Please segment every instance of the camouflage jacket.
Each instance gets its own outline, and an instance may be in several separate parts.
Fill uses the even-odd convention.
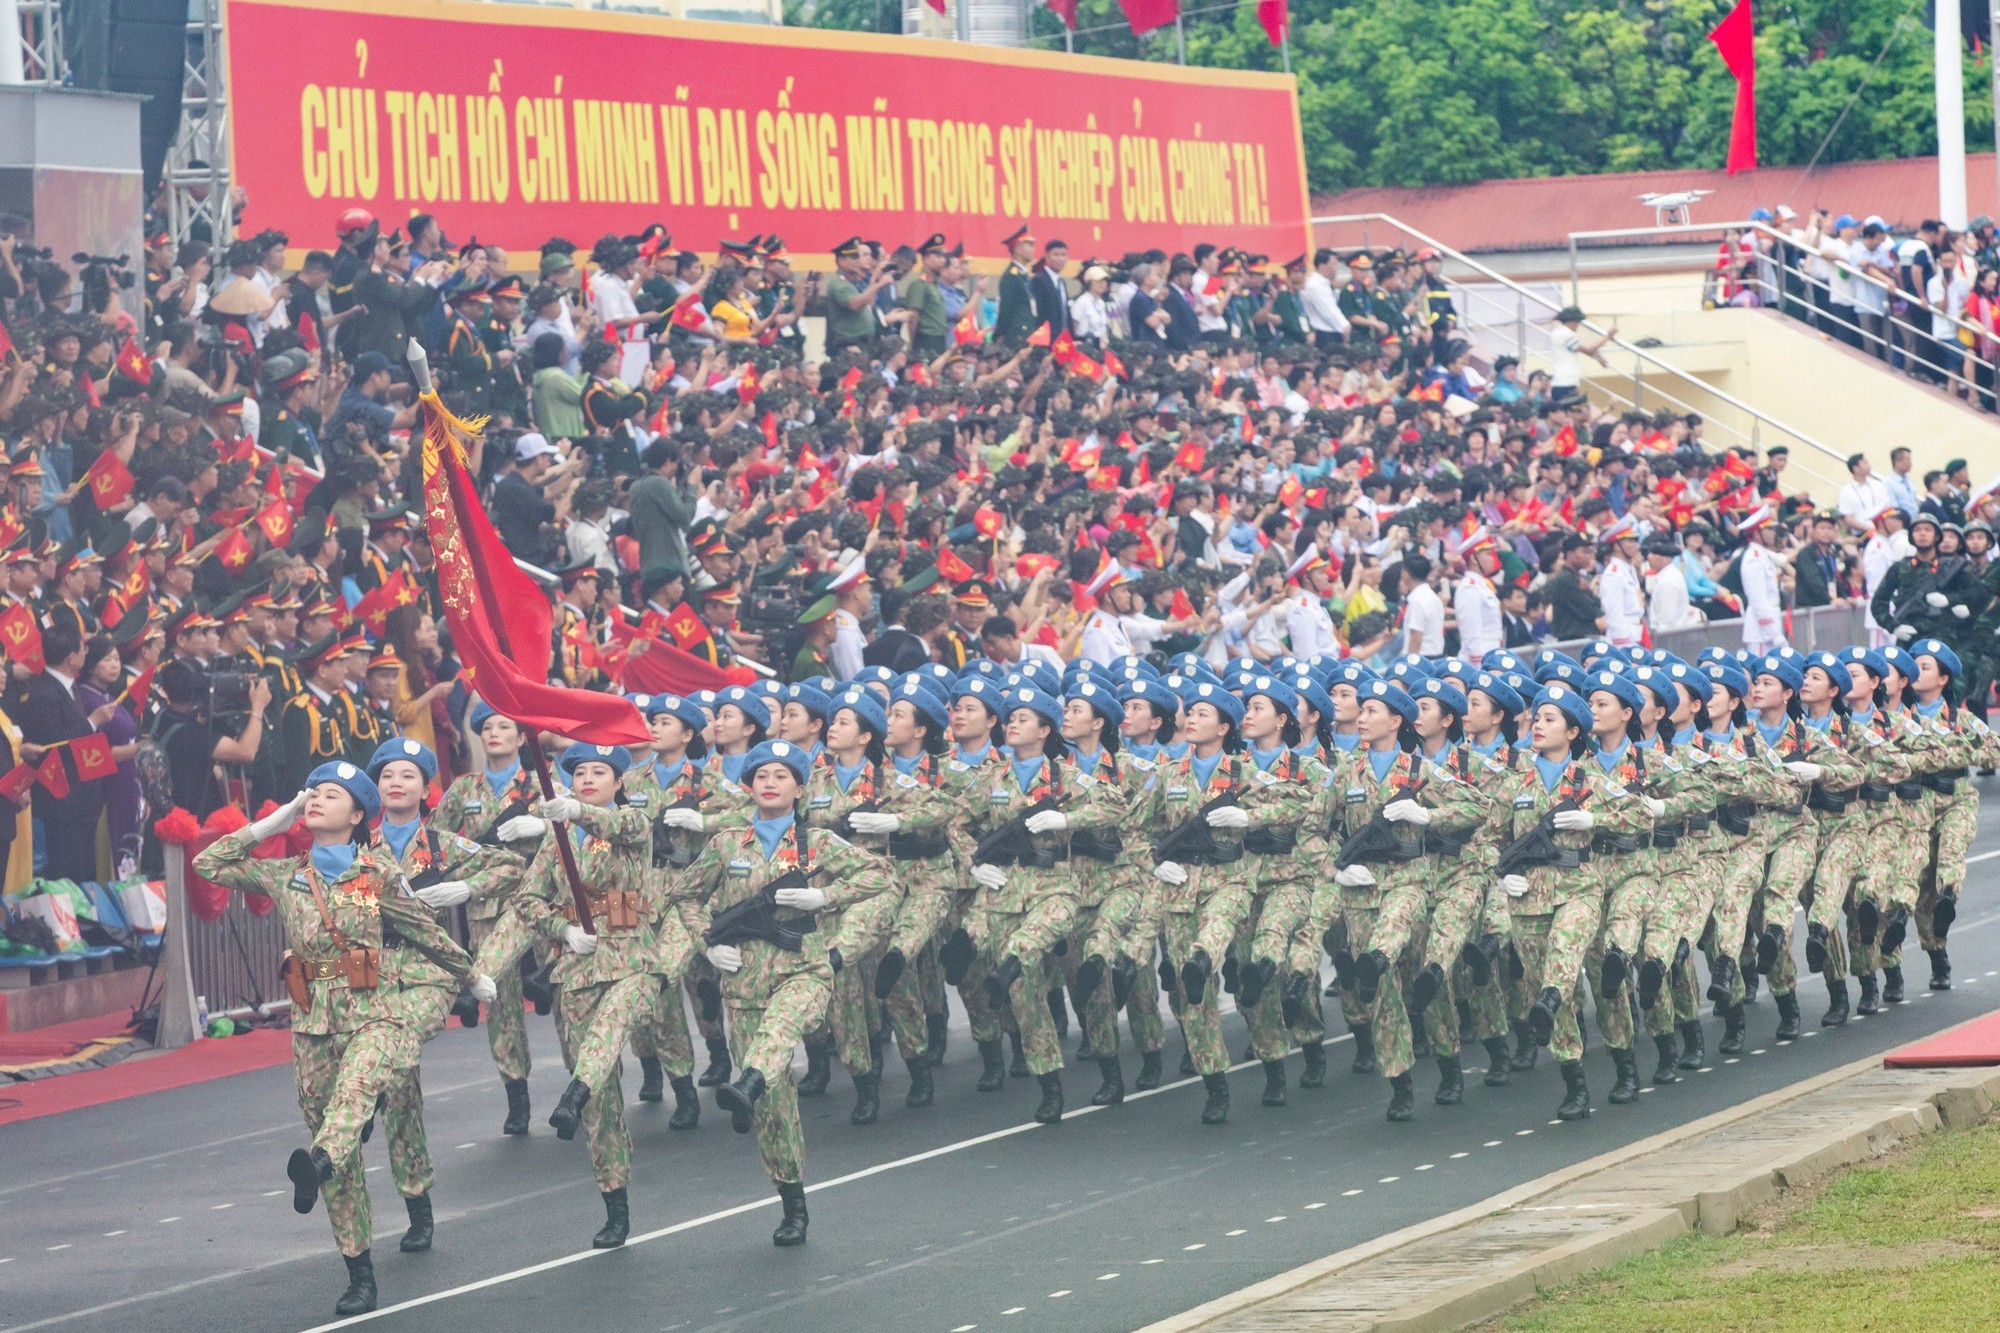
[[[629,806],[583,806],[575,824],[568,826],[598,945],[590,954],[561,953],[554,970],[554,981],[565,986],[604,984],[647,972],[677,978],[693,953],[692,943],[678,918],[668,908],[666,877],[651,866],[650,823],[645,812]],[[565,928],[574,923],[573,897],[552,832],[526,870],[517,908],[526,925],[541,938],[561,945]],[[617,925],[614,894],[637,894],[632,925]]]
[[[1600,901],[1630,868],[1620,856],[1598,857],[1590,851],[1594,840],[1601,834],[1635,837],[1650,830],[1651,821],[1644,806],[1590,759],[1568,762],[1553,789],[1543,782],[1538,764],[1531,757],[1496,791],[1495,814],[1503,849],[1527,834],[1549,809],[1567,798],[1593,815],[1592,829],[1554,832],[1553,838],[1558,847],[1584,855],[1584,864],[1571,868],[1548,865],[1530,867],[1525,873],[1531,887],[1526,895],[1509,900],[1514,915],[1549,915],[1573,898]]]
[[[503,848],[486,846],[438,829],[432,818],[425,817],[398,859],[387,839],[381,839],[381,853],[395,869],[383,892],[406,897],[424,911],[421,901],[413,898],[410,884],[436,867],[436,882],[459,880],[469,885],[468,911],[485,900],[505,901],[519,884],[524,865],[521,859]],[[385,950],[381,970],[384,985],[392,981],[405,988],[426,985],[449,986],[452,978],[426,956],[406,943],[388,941],[385,929]],[[444,930],[449,910],[430,913]]]
[[[483,770],[460,777],[448,789],[427,822],[437,830],[477,842],[490,839],[505,812],[529,813],[541,796],[531,769],[523,762],[502,789],[496,793]],[[509,899],[504,894],[467,902],[467,915],[472,920],[495,920]],[[530,838],[499,844],[525,864],[533,860],[544,838]]]

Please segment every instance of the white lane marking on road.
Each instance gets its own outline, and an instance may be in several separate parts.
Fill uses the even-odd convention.
[[[1750,1054],[1754,1056],[1760,1056],[1767,1053],[1767,1048],[1755,1048],[1751,1050]]]
[[[1397,1175],[1392,1175],[1381,1178],[1377,1184],[1383,1184],[1392,1183],[1398,1181],[1401,1177]]]
[[[233,1203],[224,1203],[212,1206],[211,1211],[220,1211],[229,1209],[235,1206]]]
[[[1024,1311],[1026,1307],[1018,1306],[1001,1311],[1001,1314],[1009,1316],[1018,1314]]]
[[[8,1257],[0,1258],[0,1265],[14,1262],[15,1258],[11,1256]]]
[[[1343,1192],[1342,1197],[1352,1197],[1360,1195],[1364,1193],[1364,1189],[1354,1188]]]
[[[1428,1171],[1434,1169],[1434,1164],[1427,1164],[1429,1163],[1420,1165],[1415,1168],[1418,1171]]]
[[[1148,1266],[1159,1265],[1166,1261],[1156,1258],[1141,1261],[1143,1265]]]
[[[1096,1280],[1103,1282],[1117,1279],[1121,1274],[1117,1272],[1111,1272],[1099,1276]]]
[[[1532,1129],[1526,1129],[1516,1132],[1516,1137],[1524,1137],[1533,1135],[1535,1131]]]
[[[1458,1152],[1450,1155],[1450,1160],[1458,1160],[1469,1156],[1469,1153],[1465,1152]]]
[[[1327,1205],[1323,1202],[1314,1202],[1305,1206],[1306,1210],[1310,1211],[1323,1209]]]
[[[1070,1289],[1061,1289],[1048,1294],[1048,1299],[1060,1299],[1066,1297],[1072,1293]]]
[[[271,1190],[263,1192],[262,1198],[276,1197],[284,1193],[284,1190]]]
[[[1232,1229],[1224,1234],[1228,1237],[1237,1237],[1246,1234],[1246,1229]]]
[[[46,1252],[52,1252],[64,1250],[72,1247],[71,1243],[63,1243],[46,1247]]]
[[[975,1324],[967,1324],[955,1327],[950,1333],[972,1333],[978,1326]]]
[[[128,1233],[123,1229],[103,1233],[104,1238],[112,1238]]]
[[[182,1220],[178,1215],[160,1219],[158,1224],[165,1224],[177,1222]]]
[[[1278,1215],[1266,1219],[1266,1224],[1272,1224],[1281,1223],[1287,1219],[1287,1215]]]
[[[1206,1248],[1205,1243],[1194,1243],[1183,1247],[1183,1252],[1189,1252],[1196,1251]]]
[[[474,1148],[477,1144],[470,1142],[455,1145],[457,1149],[469,1149]]]
[[[1494,1140],[1483,1142],[1482,1147],[1489,1148],[1502,1146],[1503,1141],[1499,1140]]]
[[[1727,1057],[1724,1061],[1725,1065],[1732,1065],[1740,1063],[1740,1057]]]

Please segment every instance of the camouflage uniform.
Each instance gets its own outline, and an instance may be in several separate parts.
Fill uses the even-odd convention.
[[[1292,1045],[1283,1014],[1283,991],[1292,938],[1311,914],[1312,876],[1318,861],[1299,855],[1300,826],[1307,822],[1328,779],[1327,770],[1317,761],[1286,748],[1273,755],[1268,765],[1255,753],[1246,753],[1246,780],[1259,794],[1252,828],[1245,831],[1244,867],[1251,891],[1248,910],[1232,941],[1219,941],[1235,958],[1239,974],[1252,963],[1272,963],[1273,976],[1253,1005],[1237,1005],[1248,1026],[1253,1055],[1267,1065],[1284,1060]],[[1218,937],[1205,919],[1196,943],[1205,949]]]
[[[970,946],[971,960],[956,986],[975,1042],[984,1044],[998,1042],[1004,1032],[1018,1031],[1009,1006],[995,1006],[986,988],[985,916],[978,908],[979,887],[970,879],[971,859],[978,835],[986,830],[992,791],[1005,773],[1007,760],[997,747],[989,747],[976,763],[968,764],[958,753],[943,762],[939,785],[953,813],[945,831],[951,846],[951,896],[946,918],[940,927],[941,948]],[[965,941],[952,944],[962,932]]]
[[[541,839],[523,839],[507,844],[499,843],[496,826],[514,814],[527,813],[540,794],[531,771],[522,763],[497,792],[484,771],[468,774],[456,780],[443,796],[428,823],[441,832],[504,847],[525,863],[534,857]],[[496,998],[487,1005],[487,1038],[498,1071],[505,1080],[525,1080],[531,1068],[520,973],[512,962],[491,973],[496,985]],[[470,949],[477,955],[495,931],[500,929],[514,895],[506,894],[466,903]],[[512,958],[518,959],[529,941],[517,921],[511,934],[523,947],[512,951]]]
[[[886,997],[887,1016],[905,1061],[931,1056],[927,1014],[945,1011],[934,946],[951,912],[957,877],[946,828],[957,809],[943,787],[945,760],[925,753],[908,776],[892,769],[881,803],[881,811],[898,815],[902,827],[886,839],[854,839],[869,850],[885,850],[893,858],[903,891],[883,947],[899,950],[907,966]],[[879,951],[870,964],[879,967]]]
[[[1956,749],[1948,732],[1941,731],[1913,706],[1883,713],[1883,725],[1907,756],[1911,776],[1893,785],[1893,796],[1878,834],[1872,886],[1884,918],[1897,911],[1918,920],[1920,937],[1929,937],[1931,904],[1923,899],[1932,834],[1936,821],[1938,773],[1957,765]],[[1878,968],[1901,969],[1901,940],[1889,949],[1879,934],[1872,943],[1860,940],[1857,923],[1850,922],[1850,946],[1854,952],[1856,972],[1866,976]],[[1923,848],[1922,854],[1910,855],[1910,848]]]
[[[1123,959],[1132,967],[1132,983],[1124,1007],[1134,1047],[1144,1055],[1158,1054],[1164,1043],[1164,1030],[1159,1018],[1159,986],[1154,964],[1157,940],[1137,929],[1152,879],[1129,849],[1122,851],[1110,877],[1110,885],[1097,903],[1092,924],[1080,947],[1072,942],[1070,980],[1083,958],[1098,957],[1113,965]],[[1156,782],[1160,761],[1122,752],[1116,766],[1128,812],[1143,809]],[[1107,993],[1101,1002],[1109,1021],[1109,1046],[1101,1045],[1093,1034],[1090,1046],[1101,1058],[1115,1055],[1117,1047],[1115,995]],[[1135,828],[1134,838],[1144,834]]]
[[[292,1018],[293,1055],[300,1105],[315,1147],[328,1153],[335,1172],[322,1188],[334,1236],[343,1255],[355,1257],[369,1250],[372,1218],[359,1151],[361,1129],[373,1115],[376,1102],[419,1057],[419,1033],[397,1006],[397,989],[380,985],[366,991],[351,990],[342,976],[310,980],[311,1004]],[[469,960],[418,901],[383,891],[396,872],[379,848],[361,847],[348,870],[329,883],[314,866],[310,852],[295,859],[255,860],[257,840],[246,827],[210,845],[194,858],[194,872],[227,888],[274,901],[292,952],[309,967],[338,959],[340,950],[328,922],[353,946],[381,951],[384,928],[391,929],[458,983],[468,982],[474,973]],[[315,888],[327,906],[324,919],[315,898]]]
[[[1743,728],[1725,733],[1702,730],[1690,747],[1689,763],[1704,755],[1701,767],[1716,795],[1715,820],[1711,836],[1690,838],[1695,857],[1716,856],[1716,891],[1707,929],[1699,931],[1711,975],[1710,995],[1720,1013],[1729,1012],[1746,997],[1739,956],[1744,951],[1768,853],[1768,829],[1757,819],[1760,807],[1783,803],[1796,795],[1789,775],[1764,763],[1751,763],[1750,743]],[[1727,994],[1715,981],[1720,961],[1729,959]]]
[[[806,933],[802,949],[791,953],[761,939],[741,943],[742,968],[720,977],[736,1065],[763,1075],[768,1090],[755,1104],[754,1121],[760,1155],[774,1184],[803,1183],[803,1139],[791,1074],[792,1050],[825,1015],[833,976],[827,952],[830,933],[815,914],[778,908],[779,923]],[[807,853],[801,866],[797,826],[787,827],[768,857],[754,828],[736,828],[717,833],[669,890],[688,933],[698,942],[713,915],[761,892],[767,883],[802,868],[827,896],[826,912],[836,912],[889,891],[892,881],[889,863],[824,830],[807,830]]]
[[[1915,750],[1894,741],[1878,716],[1863,721],[1830,713],[1823,722],[1807,723],[1851,756],[1858,766],[1850,783],[1823,780],[1821,787],[1837,796],[1830,801],[1816,794],[1809,802],[1819,832],[1807,926],[1824,932],[1825,962],[1821,970],[1829,988],[1844,988],[1849,965],[1844,942],[1858,946],[1853,970],[1867,976],[1874,968],[1862,969],[1860,947],[1874,954],[1875,931],[1862,932],[1857,919],[1864,902],[1880,904],[1874,885],[1875,863],[1887,849],[1880,843],[1878,827],[1884,818],[1898,814],[1892,809],[1895,785],[1915,777]],[[1843,937],[1841,918],[1843,911],[1848,915],[1848,929]],[[1827,808],[1841,803],[1844,794],[1845,810]]]
[[[1796,984],[1796,967],[1788,944],[1792,915],[1811,881],[1819,837],[1818,828],[1806,810],[1806,790],[1793,780],[1789,805],[1778,798],[1760,810],[1759,826],[1767,831],[1768,856],[1757,902],[1762,914],[1763,955],[1776,951],[1767,972],[1773,998],[1787,1004]],[[1788,718],[1773,742],[1754,721],[1743,733],[1752,762],[1762,762],[1780,776],[1789,776],[1783,765],[1789,762],[1815,762],[1824,770],[1820,785],[1836,789],[1855,785],[1862,770],[1858,761],[1801,721]]]
[[[508,896],[520,882],[522,860],[502,848],[485,847],[455,835],[442,835],[424,818],[406,846],[384,891],[408,896],[408,881],[435,870],[435,881],[463,881],[471,891],[467,903]],[[449,973],[386,928],[379,984],[399,994],[393,1003],[404,1009],[422,1044],[442,1031],[458,988]],[[425,1132],[419,1062],[413,1062],[388,1091],[384,1111],[392,1177],[399,1192],[409,1199],[428,1194],[435,1180]],[[432,913],[442,930],[446,927],[444,913]],[[393,857],[393,848],[384,841],[384,857]]]
[[[1949,766],[1931,770],[1927,776],[1933,788],[1934,823],[1930,835],[1929,853],[1920,882],[1916,919],[1921,947],[1932,952],[1943,950],[1948,930],[1940,931],[1935,924],[1935,911],[1941,902],[1950,901],[1954,915],[1964,878],[1967,849],[1977,830],[1979,793],[1968,781],[1972,767],[1993,767],[2000,752],[2000,737],[1975,715],[1953,705],[1927,711],[1920,704],[1914,711],[1924,716],[1934,735],[1942,742],[1938,756]]]
[[[679,917],[668,909],[663,876],[652,868],[649,812],[633,806],[583,806],[569,829],[598,947],[590,954],[561,953],[553,975],[558,989],[557,1027],[566,1066],[592,1093],[581,1114],[600,1191],[624,1188],[630,1179],[631,1145],[624,1118],[620,1059],[634,1024],[656,1003],[660,978],[677,979],[695,948]],[[556,846],[545,845],[525,874],[517,911],[534,934],[552,946],[561,946],[565,928],[578,923],[571,889]],[[628,920],[621,920],[621,894],[631,894]]]
[[[1440,856],[1421,956],[1411,958],[1411,976],[1434,965],[1444,973],[1444,985],[1423,1011],[1422,1022],[1431,1052],[1442,1057],[1461,1047],[1456,999],[1463,994],[1474,1017],[1474,1037],[1483,1042],[1506,1035],[1506,1014],[1497,978],[1489,974],[1485,986],[1474,985],[1460,960],[1477,935],[1506,935],[1498,925],[1489,896],[1499,896],[1493,885],[1498,848],[1496,826],[1491,817],[1491,793],[1509,774],[1508,758],[1478,755],[1466,744],[1456,744],[1444,751],[1439,766],[1480,795],[1483,813],[1480,823],[1465,837],[1426,833],[1425,846]]]
[[[651,824],[652,858],[656,870],[668,875],[692,862],[709,833],[669,829],[658,821],[665,810],[686,798],[704,802],[707,794],[703,764],[690,758],[672,783],[662,783],[656,763],[649,760],[629,769],[622,785],[629,805],[646,813]],[[665,978],[633,1027],[630,1046],[637,1059],[659,1061],[667,1078],[678,1079],[693,1075],[694,1055],[682,990],[695,984],[696,967],[712,971],[698,953],[679,982]]]

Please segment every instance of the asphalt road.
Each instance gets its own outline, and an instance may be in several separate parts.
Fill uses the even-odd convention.
[[[977,1094],[977,1055],[957,1016],[934,1108],[905,1110],[900,1062],[887,1075],[881,1122],[854,1128],[844,1073],[825,1098],[804,1100],[812,1225],[807,1246],[780,1252],[768,1240],[780,1212],[753,1149],[707,1098],[697,1131],[668,1132],[666,1105],[628,1108],[635,1141],[631,1242],[620,1252],[588,1250],[603,1213],[582,1139],[560,1144],[544,1121],[564,1082],[550,1020],[533,1018],[535,1115],[530,1138],[502,1138],[503,1098],[480,1032],[449,1031],[425,1051],[429,1139],[438,1165],[436,1249],[413,1257],[395,1249],[405,1222],[380,1135],[369,1145],[383,1309],[361,1321],[383,1330],[494,1330],[514,1328],[916,1330],[1128,1330],[1324,1255],[1464,1206],[1534,1177],[1988,1011],[2000,979],[2000,833],[1987,829],[1975,844],[1965,908],[1951,936],[1958,987],[1938,996],[1924,990],[1928,964],[1911,940],[1908,1003],[1838,1031],[1814,1032],[1824,990],[1814,979],[1801,986],[1807,1035],[1779,1047],[1768,995],[1750,1010],[1750,1047],[1732,1062],[1715,1055],[1721,1023],[1707,1019],[1711,1066],[1624,1108],[1605,1104],[1612,1066],[1594,1032],[1586,1064],[1598,1109],[1580,1125],[1552,1122],[1562,1085],[1549,1059],[1504,1090],[1481,1087],[1484,1051],[1469,1048],[1467,1101],[1455,1109],[1432,1105],[1433,1072],[1420,1063],[1418,1117],[1404,1126],[1385,1122],[1386,1081],[1349,1074],[1350,1043],[1329,1044],[1329,1085],[1266,1110],[1256,1067],[1236,1072],[1231,1122],[1202,1127],[1200,1081],[1178,1082],[1104,1110],[1074,1109],[1058,1127],[1033,1126],[1034,1081]],[[282,1166],[304,1141],[289,1068],[281,1067],[0,1128],[0,1329],[328,1329],[344,1277],[323,1214],[294,1215]],[[1071,1062],[1065,1086],[1079,1109],[1098,1084],[1094,1065]],[[1240,1020],[1225,1022],[1233,1052],[1245,1045]],[[1168,1072],[1182,1048],[1169,1024]]]

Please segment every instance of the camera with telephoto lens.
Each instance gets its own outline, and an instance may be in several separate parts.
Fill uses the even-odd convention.
[[[78,252],[72,255],[72,262],[87,271],[94,268],[102,271],[108,283],[122,289],[130,289],[136,278],[129,268],[130,260],[129,255],[107,256]]]

